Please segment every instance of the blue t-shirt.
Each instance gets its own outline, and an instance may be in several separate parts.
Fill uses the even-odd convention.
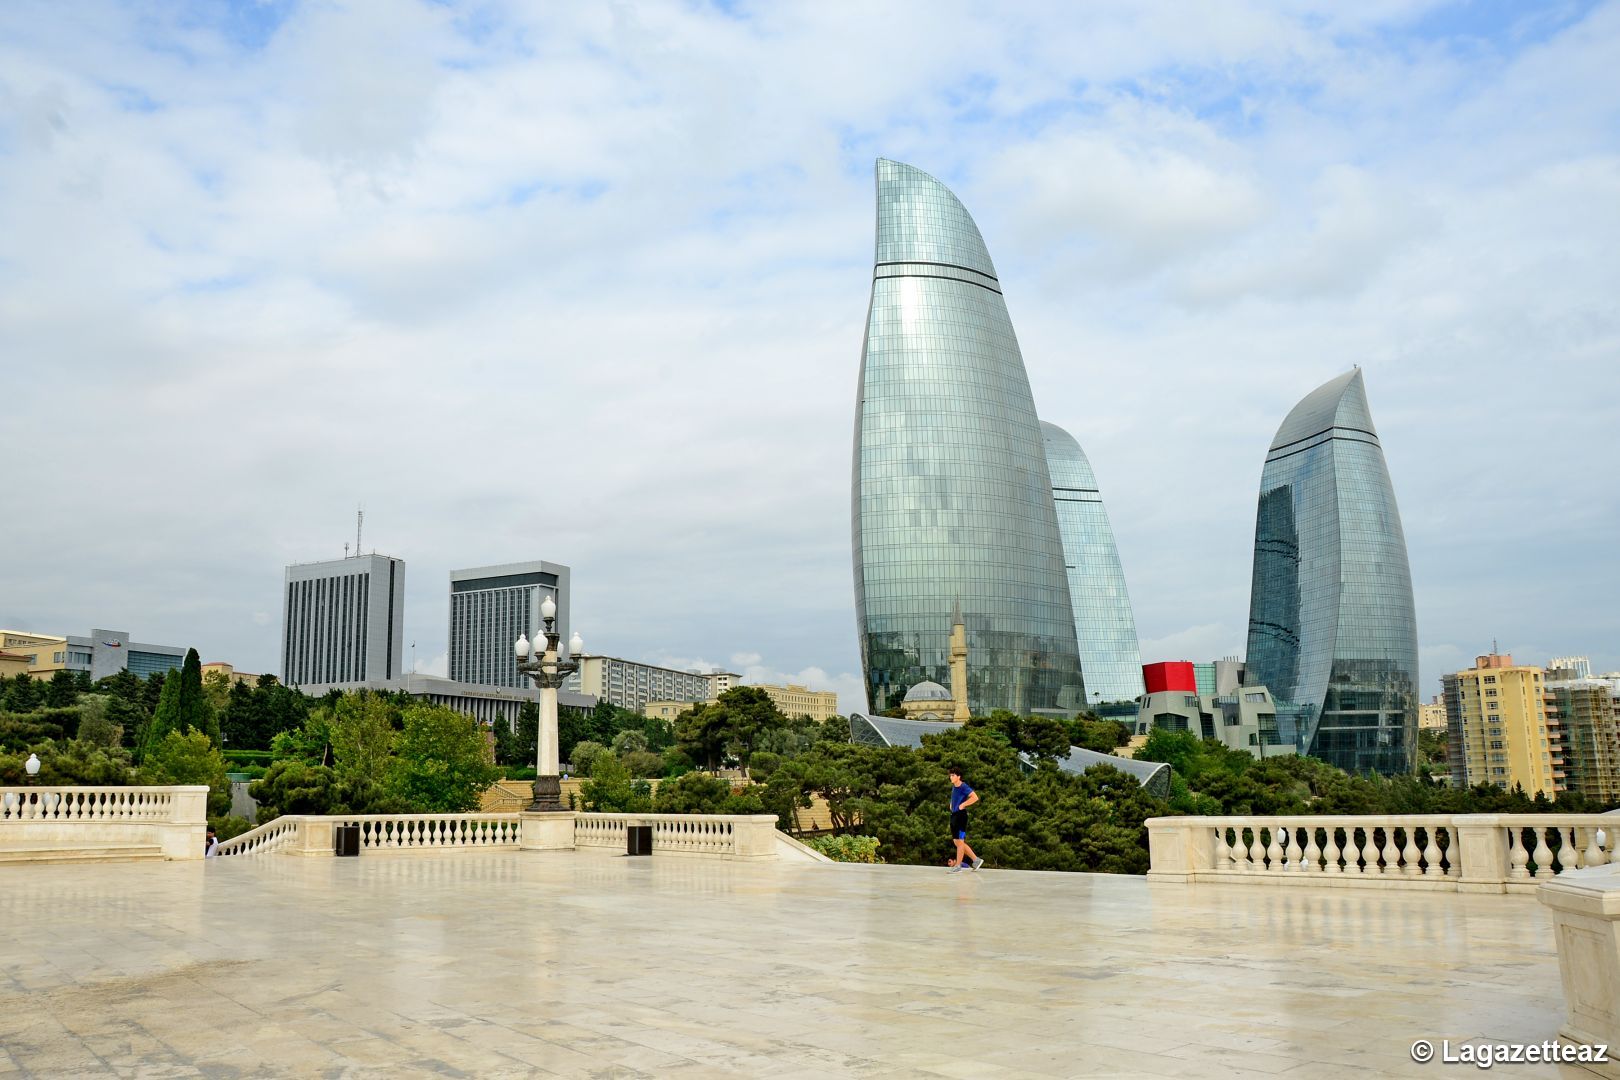
[[[951,809],[953,813],[961,809],[963,804],[973,793],[973,789],[964,783],[952,787],[951,796]]]

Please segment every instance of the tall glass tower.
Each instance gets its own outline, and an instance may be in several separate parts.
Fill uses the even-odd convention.
[[[1064,555],[1078,646],[1087,690],[1093,703],[1132,701],[1144,693],[1141,659],[1134,617],[1116,544],[1091,466],[1079,443],[1066,431],[1052,423],[1040,423]]]
[[[1078,712],[1086,702],[1060,535],[1034,402],[995,270],[975,223],[954,195],[934,178],[908,165],[880,159],[876,167],[877,219],[875,268],[860,375],[853,457],[853,554],[858,630],[870,706],[880,712],[899,703],[910,686],[925,680],[949,683],[949,633],[958,609],[966,628],[970,655],[968,695],[971,711]]]
[[[1267,686],[1279,703],[1292,702],[1292,714],[1279,707],[1279,734],[1293,736],[1299,749],[1352,772],[1406,773],[1415,769],[1418,659],[1414,604],[1406,546],[1391,482],[1358,368],[1315,389],[1290,412],[1273,441],[1263,470],[1257,516],[1247,654],[1248,681]]]

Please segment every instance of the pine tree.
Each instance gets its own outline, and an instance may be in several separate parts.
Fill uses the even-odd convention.
[[[174,729],[183,732],[197,731],[206,733],[216,747],[221,744],[217,715],[203,688],[200,659],[196,649],[188,649],[179,677],[178,712]]]
[[[161,744],[170,732],[180,730],[180,699],[182,679],[171,671],[163,682],[160,696],[151,718],[147,723],[140,739],[136,759],[142,763]]]

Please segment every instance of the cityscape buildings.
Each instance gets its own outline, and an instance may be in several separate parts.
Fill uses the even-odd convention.
[[[1293,743],[1280,737],[1277,705],[1267,687],[1244,682],[1242,665],[1233,661],[1219,661],[1208,665],[1182,661],[1146,664],[1142,669],[1145,693],[1140,697],[1135,732],[1143,737],[1156,728],[1189,732],[1202,738],[1217,739],[1230,749],[1239,750],[1260,758],[1295,755],[1297,750]]]
[[[392,680],[401,674],[405,565],[402,559],[368,553],[329,561],[287,566],[284,578],[284,615],[282,641],[282,682],[317,694],[333,688],[354,688]]]
[[[897,705],[915,683],[949,681],[950,629],[959,606],[974,660],[968,674],[968,701],[973,712],[1076,713],[1087,703],[1057,514],[1033,397],[993,263],[973,219],[944,184],[907,164],[881,159],[876,164],[876,234],[874,275],[859,377],[852,475],[852,535],[857,625],[867,696],[874,711]]]
[[[1246,663],[1249,677],[1278,697],[1281,735],[1300,749],[1351,772],[1410,773],[1416,762],[1418,656],[1415,613],[1406,548],[1394,491],[1367,402],[1361,369],[1356,368],[1309,393],[1284,419],[1266,457],[1258,500]]]
[[[448,676],[451,680],[483,685],[522,688],[532,686],[530,680],[518,671],[512,644],[520,637],[531,637],[541,625],[540,604],[549,595],[557,606],[556,625],[561,641],[569,638],[570,569],[566,566],[538,560],[450,571],[449,580]]]
[[[27,657],[27,673],[34,677],[48,677],[58,670],[88,673],[93,681],[127,670],[141,678],[182,667],[187,647],[131,642],[126,631],[93,629],[88,636],[42,634],[25,631],[0,630],[0,651]]]
[[[1487,783],[1509,790],[1521,784],[1527,794],[1543,793],[1551,799],[1567,787],[1561,727],[1555,715],[1550,716],[1542,668],[1514,664],[1511,655],[1494,653],[1477,657],[1475,668],[1445,675],[1442,680],[1448,721],[1448,757],[1453,783],[1466,787]]]
[[[824,722],[838,715],[837,693],[833,691],[817,691],[798,685],[746,684],[751,688],[764,692],[784,715],[791,717],[802,716],[818,722]],[[652,700],[642,707],[643,716],[671,721],[696,705],[707,703],[688,700]],[[706,701],[713,701],[734,685],[744,685],[733,681],[737,677],[732,673],[712,673],[706,677],[710,684],[710,696]]]
[[[657,666],[609,656],[588,656],[582,659],[580,670],[569,676],[563,686],[566,690],[604,700],[618,707],[641,712],[652,702],[706,703],[718,695],[717,686],[731,687],[736,685],[737,675],[725,672],[701,673]]]
[[[1544,683],[1549,703],[1549,716],[1555,716],[1562,731],[1567,779],[1567,789],[1603,803],[1620,803],[1620,696],[1610,682],[1585,676],[1565,676],[1565,672],[1577,669],[1562,662],[1570,658],[1550,660]]]
[[[1143,694],[1142,666],[1136,627],[1117,546],[1091,465],[1080,445],[1066,430],[1045,421],[1040,424],[1063,550],[1084,683],[1092,703],[1134,701]]]

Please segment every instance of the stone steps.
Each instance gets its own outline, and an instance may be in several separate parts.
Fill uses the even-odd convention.
[[[110,845],[97,847],[0,849],[0,865],[28,863],[44,863],[51,864],[114,861],[120,862],[161,860],[165,857],[159,845]]]

